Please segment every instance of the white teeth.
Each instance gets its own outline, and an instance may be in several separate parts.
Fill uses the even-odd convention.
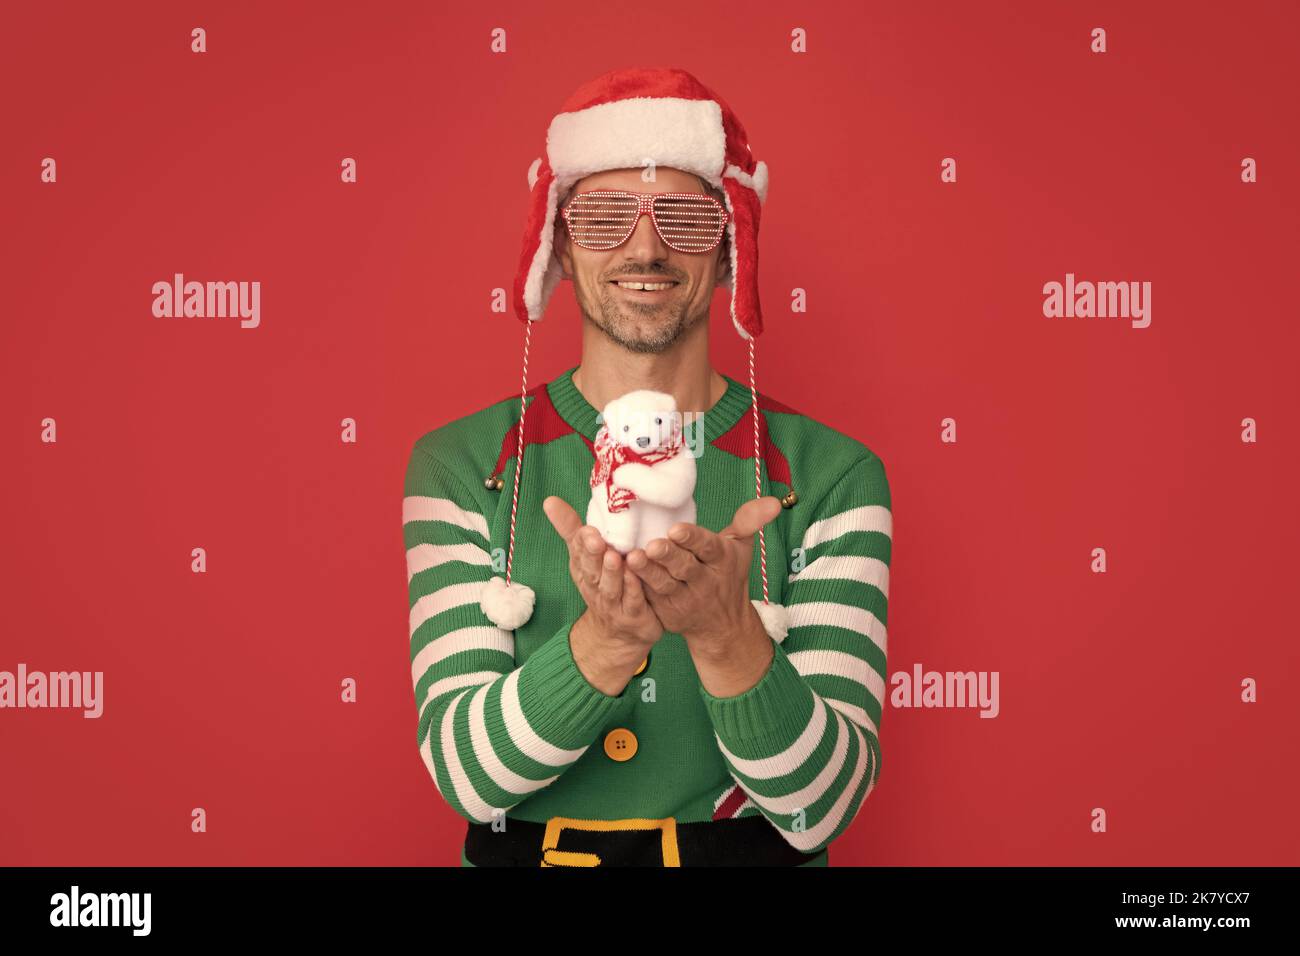
[[[667,289],[672,287],[676,284],[672,282],[650,283],[631,281],[618,281],[617,284],[623,288],[633,290],[656,291]]]

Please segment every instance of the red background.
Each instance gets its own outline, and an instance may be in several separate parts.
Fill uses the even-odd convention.
[[[1002,713],[886,708],[881,782],[851,830],[832,847],[833,864],[1292,864],[1300,862],[1294,585],[1297,567],[1297,76],[1295,4],[1079,3],[744,4],[660,3],[651,8],[523,4],[150,3],[13,5],[1,36],[4,244],[2,669],[105,671],[102,719],[66,710],[0,710],[0,864],[456,864],[464,825],[441,801],[416,750],[401,520],[402,472],[418,435],[518,389],[523,326],[490,308],[492,290],[512,286],[527,201],[526,173],[562,100],[581,82],[620,65],[681,65],[730,101],[771,173],[760,272],[768,330],[757,343],[758,388],[869,445],[887,464],[895,514],[889,669],[999,671]],[[152,317],[152,285],[177,271],[194,280],[262,282],[262,324]],[[1077,279],[1151,281],[1152,324],[1043,317],[1043,283]],[[532,338],[530,385],[579,361],[579,317],[566,284]],[[718,292],[713,317],[715,366],[744,380],[745,356]],[[358,420],[358,445],[339,443],[342,418]],[[340,183],[342,158],[358,159],[359,183]],[[207,548],[208,574],[190,572],[191,548]],[[192,27],[207,28],[208,53],[190,53]],[[339,702],[342,678],[357,678],[358,703]],[[1240,442],[1243,417],[1259,421],[1259,443]],[[939,182],[942,158],[958,160],[958,183]],[[1109,52],[1090,53],[1090,30],[1105,27]],[[789,52],[793,27],[808,30],[808,53]],[[807,289],[808,313],[789,312],[791,289]],[[39,442],[44,417],[58,420],[58,444]],[[45,156],[58,160],[58,184],[39,182]],[[1258,680],[1259,702],[1240,702],[1242,678]],[[1093,547],[1107,549],[1108,573],[1089,571]],[[507,29],[507,53],[489,52],[492,28]],[[207,809],[208,833],[190,832],[192,808]],[[1245,156],[1258,160],[1259,182],[1239,181]],[[944,417],[958,421],[958,443],[939,441]],[[1092,808],[1107,810],[1108,832],[1090,832]]]

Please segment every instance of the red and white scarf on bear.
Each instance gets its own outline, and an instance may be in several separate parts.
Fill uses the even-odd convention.
[[[627,463],[655,464],[673,458],[684,449],[680,416],[670,412],[673,431],[669,439],[663,446],[646,453],[641,453],[632,448],[611,439],[606,425],[602,424],[594,440],[595,463],[593,467],[590,483],[593,493],[603,486],[607,501],[607,510],[612,513],[625,511],[636,498],[635,494],[628,489],[612,485],[614,472],[620,465]]]

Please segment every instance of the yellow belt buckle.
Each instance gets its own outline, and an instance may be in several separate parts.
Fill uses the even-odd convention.
[[[617,820],[589,820],[559,817],[553,817],[547,821],[542,847],[541,866],[601,866],[601,858],[595,853],[558,850],[558,843],[561,832],[566,829],[576,829],[598,831],[645,830],[658,828],[662,830],[661,847],[664,867],[680,867],[675,821],[672,817],[660,819],[633,818]]]

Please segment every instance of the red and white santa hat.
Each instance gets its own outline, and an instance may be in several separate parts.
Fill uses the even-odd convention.
[[[754,158],[743,126],[723,100],[685,70],[632,68],[612,71],[580,87],[566,102],[548,128],[546,155],[535,160],[527,171],[532,200],[514,290],[515,308],[520,320],[540,320],[563,272],[552,243],[558,208],[575,182],[598,171],[644,167],[648,162],[693,173],[723,192],[733,221],[728,224],[731,268],[719,284],[732,291],[731,316],[739,336],[747,340],[763,331],[756,276],[758,220],[769,182],[767,166]]]
[[[761,497],[757,392],[754,386],[754,340],[763,329],[757,282],[758,236],[761,208],[767,194],[768,172],[765,163],[754,159],[744,127],[726,102],[687,71],[674,68],[628,68],[611,71],[579,87],[549,124],[545,153],[529,166],[530,207],[514,289],[514,311],[526,327],[523,380],[510,541],[505,578],[493,577],[484,590],[480,606],[502,629],[513,630],[530,618],[535,598],[531,588],[511,579],[519,482],[522,470],[527,358],[533,323],[539,321],[564,272],[552,245],[558,210],[575,183],[590,174],[611,169],[644,168],[647,163],[694,173],[723,193],[730,216],[727,231],[731,267],[719,277],[719,285],[731,291],[730,313],[734,329],[748,343],[755,457],[755,497]],[[785,638],[785,609],[768,602],[764,537],[760,529],[764,600],[754,602],[769,633],[778,640]]]

